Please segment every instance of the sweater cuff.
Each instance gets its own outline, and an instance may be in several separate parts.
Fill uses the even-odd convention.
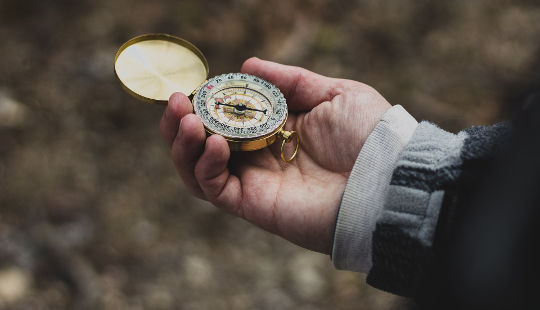
[[[359,154],[349,177],[339,209],[336,224],[333,243],[332,260],[336,268],[367,273],[372,266],[371,255],[371,244],[372,234],[375,229],[376,221],[383,207],[393,170],[400,153],[410,139],[419,123],[400,105],[396,105],[387,111],[367,139]]]

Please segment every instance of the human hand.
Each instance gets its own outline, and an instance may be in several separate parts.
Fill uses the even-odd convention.
[[[306,248],[327,254],[331,252],[332,235],[339,205],[349,175],[363,144],[382,116],[391,106],[376,90],[360,82],[325,77],[303,69],[251,58],[242,65],[241,72],[261,77],[277,86],[284,93],[290,113],[284,129],[298,131],[301,142],[297,157],[289,163],[284,163],[280,158],[280,143],[275,143],[268,148],[249,152],[231,152],[223,136],[213,135],[207,138],[202,122],[193,112],[192,104],[184,94],[176,93],[171,96],[160,124],[161,133],[170,147],[173,161],[179,174],[192,194],[286,239]]]

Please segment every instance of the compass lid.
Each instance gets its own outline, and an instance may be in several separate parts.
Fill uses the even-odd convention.
[[[146,34],[134,38],[123,44],[116,54],[114,64],[115,74],[126,91],[138,99],[151,103],[159,103],[166,104],[171,94],[175,92],[182,92],[188,96],[200,86],[207,78],[209,69],[207,61],[199,49],[186,40],[166,34]]]

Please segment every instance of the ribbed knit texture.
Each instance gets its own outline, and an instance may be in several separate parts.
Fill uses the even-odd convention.
[[[337,219],[334,237],[332,259],[336,268],[357,271],[367,273],[371,267],[371,240],[376,221],[383,207],[385,197],[395,164],[401,151],[410,139],[418,123],[401,106],[397,105],[386,112],[366,141],[356,161],[348,181],[341,203]]]
[[[472,172],[492,158],[508,130],[508,126],[501,124],[488,127],[473,127],[463,131],[456,135],[447,132],[428,122],[422,122],[418,126],[412,138],[399,157],[390,184],[384,208],[378,219],[372,241],[373,266],[368,275],[367,282],[376,287],[399,295],[412,297],[417,296],[420,285],[424,283],[435,254],[433,249],[436,232],[440,227],[439,215],[443,205],[447,208],[453,208],[459,199],[455,190],[459,183],[463,174]],[[448,226],[444,222],[453,220],[447,217],[441,226]]]

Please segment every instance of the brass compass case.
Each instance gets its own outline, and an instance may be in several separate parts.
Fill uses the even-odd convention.
[[[146,34],[131,39],[123,44],[115,55],[114,64],[114,71],[123,88],[131,95],[148,103],[167,104],[170,94],[179,91],[185,94],[191,94],[206,81],[209,70],[207,61],[201,51],[189,42],[180,38],[165,34]]]
[[[286,162],[290,161],[296,156],[299,146],[299,138],[297,133],[283,130],[287,117],[287,105],[284,97],[277,87],[260,78],[246,74],[238,73],[223,74],[207,80],[208,72],[208,63],[200,50],[186,40],[165,34],[148,34],[133,38],[122,45],[115,56],[115,73],[123,88],[134,97],[149,103],[167,104],[170,95],[175,92],[189,94],[194,106],[194,111],[201,119],[208,134],[221,134],[228,142],[232,151],[248,151],[261,149],[274,143],[279,136],[283,141],[281,147],[281,158]],[[292,141],[296,136],[296,147],[294,153],[286,159],[283,152],[285,143]]]

